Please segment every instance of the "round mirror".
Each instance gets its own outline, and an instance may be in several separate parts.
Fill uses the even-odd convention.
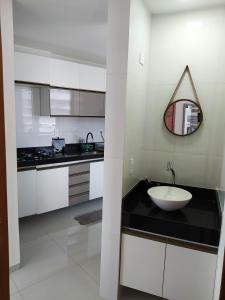
[[[197,131],[199,128],[203,120],[203,114],[201,108],[199,104],[191,100],[181,99],[169,104],[164,114],[164,122],[166,127],[172,134],[180,136],[185,136],[190,135]]]

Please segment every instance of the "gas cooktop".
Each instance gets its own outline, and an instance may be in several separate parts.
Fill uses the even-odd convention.
[[[32,150],[22,150],[18,152],[17,157],[17,162],[21,162],[36,161],[47,160],[45,159],[53,158],[55,157],[55,153],[53,149],[46,149],[36,150],[30,149]]]

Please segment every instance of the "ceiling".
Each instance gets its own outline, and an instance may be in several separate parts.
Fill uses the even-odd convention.
[[[107,0],[29,0],[13,0],[14,22],[14,28],[15,44],[27,47],[48,51],[54,54],[71,58],[81,61],[90,62],[96,64],[104,65],[106,58],[106,45],[107,23]]]
[[[20,46],[37,49],[48,52],[52,55],[61,56],[84,62],[101,65],[106,65],[107,17],[107,0],[18,0],[14,0],[14,26],[15,44]],[[225,0],[144,0],[152,13],[155,14],[176,12],[208,7],[225,4]]]
[[[151,13],[156,14],[169,13],[185,11],[203,8],[211,7],[223,4],[225,4],[225,0],[145,0],[145,1],[151,12]]]

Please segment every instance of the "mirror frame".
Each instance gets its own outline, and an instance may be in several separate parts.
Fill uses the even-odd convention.
[[[201,126],[203,122],[203,112],[201,107],[200,104],[192,100],[188,99],[179,99],[175,101],[174,101],[167,106],[164,113],[163,120],[165,127],[170,133],[176,136],[183,137],[189,136],[197,132]],[[182,135],[176,133],[172,131],[167,127],[166,122],[166,115],[167,111],[172,105],[176,103],[180,102],[182,101],[186,101],[190,102],[194,104],[199,108],[200,112],[201,119],[199,124],[195,131],[192,132],[188,134]]]

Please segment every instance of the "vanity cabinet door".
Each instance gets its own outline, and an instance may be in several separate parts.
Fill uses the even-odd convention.
[[[164,278],[163,297],[167,299],[176,300],[212,300],[213,296],[215,276],[216,267],[217,255],[202,252],[185,248],[169,245],[167,245],[166,253],[165,272]]]
[[[151,294],[162,297],[163,277],[164,270],[165,252],[166,245],[162,243],[125,234],[123,234],[122,237],[121,260],[120,279],[121,285],[128,287]]]

